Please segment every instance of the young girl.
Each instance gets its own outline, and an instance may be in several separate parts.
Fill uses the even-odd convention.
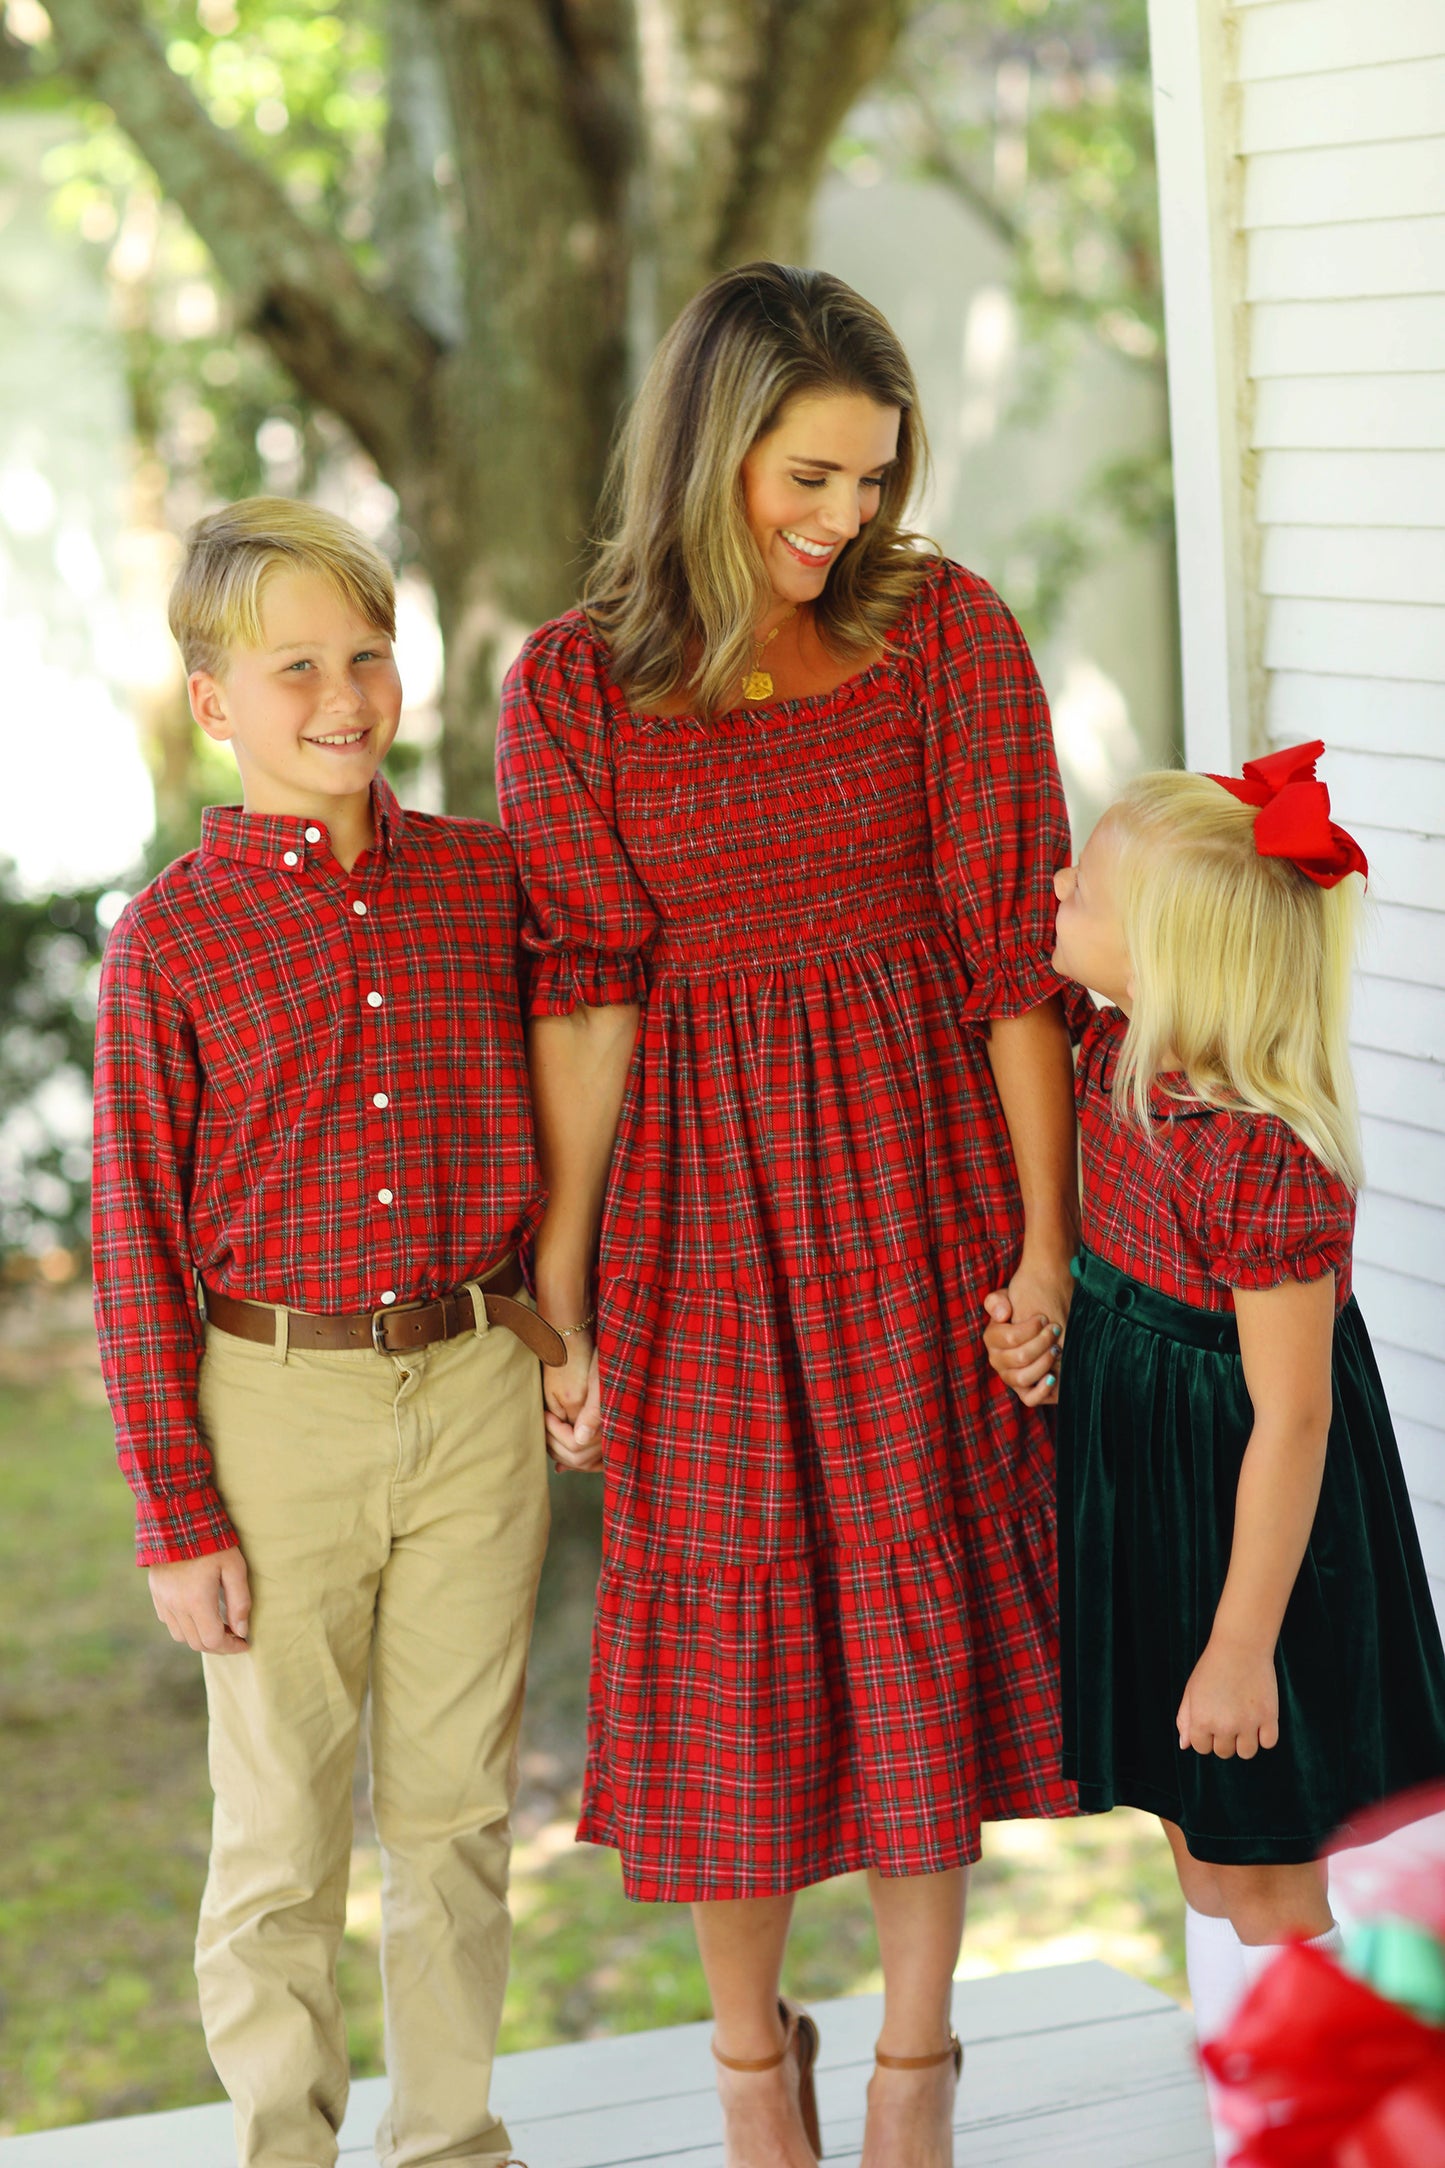
[[[1084,1240],[1060,1377],[1058,1443],[1065,1768],[1088,1811],[1126,1803],[1162,1816],[1186,1899],[1188,1970],[1201,2038],[1217,2032],[1276,1944],[1298,1937],[1337,1946],[1320,1849],[1362,1807],[1445,1771],[1445,1661],[1379,1375],[1349,1281],[1360,1155],[1346,1043],[1346,1011],[1364,854],[1330,819],[1314,743],[1247,764],[1244,781],[1165,772],[1136,780],[1096,829],[1078,865],[1059,873],[1055,969],[1109,999],[1084,1030],[1078,1069]],[[1014,1382],[1047,1392],[1053,1368],[1045,1334],[1025,1349]]]

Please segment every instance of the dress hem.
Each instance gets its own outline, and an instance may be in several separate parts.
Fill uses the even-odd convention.
[[[1015,1808],[992,1804],[978,1818],[973,1835],[963,1843],[940,1848],[936,1855],[902,1863],[865,1844],[839,1846],[825,1856],[825,1860],[802,1871],[740,1877],[735,1884],[716,1872],[702,1878],[638,1871],[630,1866],[624,1845],[609,1818],[584,1812],[576,1828],[576,1841],[615,1851],[619,1854],[625,1896],[632,1902],[681,1903],[736,1900],[787,1895],[851,1873],[873,1869],[890,1879],[912,1879],[976,1865],[982,1856],[982,1824],[1026,1820],[1071,1820],[1094,1811],[1077,1804],[1032,1800]]]

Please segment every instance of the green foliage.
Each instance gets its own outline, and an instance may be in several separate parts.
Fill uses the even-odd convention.
[[[917,14],[878,105],[879,137],[891,158],[961,194],[1014,252],[1014,291],[1039,362],[1033,395],[1046,398],[1072,327],[1083,327],[1120,356],[1155,368],[1163,364],[1162,288],[1146,0],[931,0]]]
[[[943,186],[965,203],[1007,249],[1022,334],[1021,374],[1009,418],[1016,426],[1036,425],[1046,416],[1085,341],[1093,341],[1155,380],[1163,368],[1163,303],[1146,0],[924,0],[876,98],[855,114],[834,155],[845,167],[861,158]],[[1032,520],[1009,537],[1010,597],[1032,642],[1054,632],[1079,581],[1118,543],[1170,532],[1174,513],[1167,445],[1134,457],[1101,464],[1067,511]]]
[[[0,864],[0,1258],[12,1252],[83,1244],[87,1219],[89,1159],[85,1133],[94,1044],[95,987],[103,933],[97,917],[98,890],[28,898],[16,888],[11,870]]]
[[[207,503],[276,488],[305,492],[345,440],[337,425],[309,404],[260,341],[240,328],[207,253],[103,104],[76,106],[82,128],[46,160],[57,218],[105,253],[124,337],[136,434],[142,455],[155,458],[167,525],[182,527]],[[214,120],[275,176],[299,211],[351,242],[364,269],[378,269],[373,236],[386,116],[386,55],[378,6],[367,0],[343,14],[303,0],[155,0],[148,12],[172,69],[194,88]],[[55,94],[49,45],[41,45],[29,85],[8,95],[48,103]]]

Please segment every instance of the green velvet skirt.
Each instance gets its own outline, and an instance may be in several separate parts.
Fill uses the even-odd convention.
[[[1233,1314],[1200,1310],[1150,1289],[1085,1252],[1079,1257],[1061,1377],[1058,1430],[1062,1693],[1065,1776],[1078,1784],[1083,1812],[1129,1804],[1180,1824],[1195,1858],[1227,1864],[1286,1864],[1310,1859],[1365,1806],[1445,1773],[1445,1659],[1386,1402],[1365,1327],[1353,1298],[1336,1319],[1333,1361],[1334,1407],[1318,1514],[1276,1646],[1280,1743],[1244,1762],[1179,1749],[1174,1719],[1190,1674],[1208,1639],[1229,1562],[1238,1476],[1253,1422]]]

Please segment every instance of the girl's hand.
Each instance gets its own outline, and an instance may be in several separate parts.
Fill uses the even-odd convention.
[[[990,1321],[983,1334],[991,1366],[1026,1406],[1055,1404],[1064,1327],[1072,1300],[1073,1282],[1066,1259],[1041,1268],[1025,1255],[1007,1288],[988,1294],[984,1306]]]
[[[1279,1738],[1278,1688],[1272,1654],[1255,1646],[1220,1644],[1210,1641],[1189,1679],[1176,1719],[1181,1749],[1226,1758],[1252,1759],[1260,1749],[1273,1749]]]
[[[604,1456],[600,1432],[600,1387],[595,1344],[591,1332],[580,1332],[567,1339],[569,1359],[564,1367],[544,1369],[544,1417],[550,1458],[558,1468],[583,1471],[598,1468]]]

